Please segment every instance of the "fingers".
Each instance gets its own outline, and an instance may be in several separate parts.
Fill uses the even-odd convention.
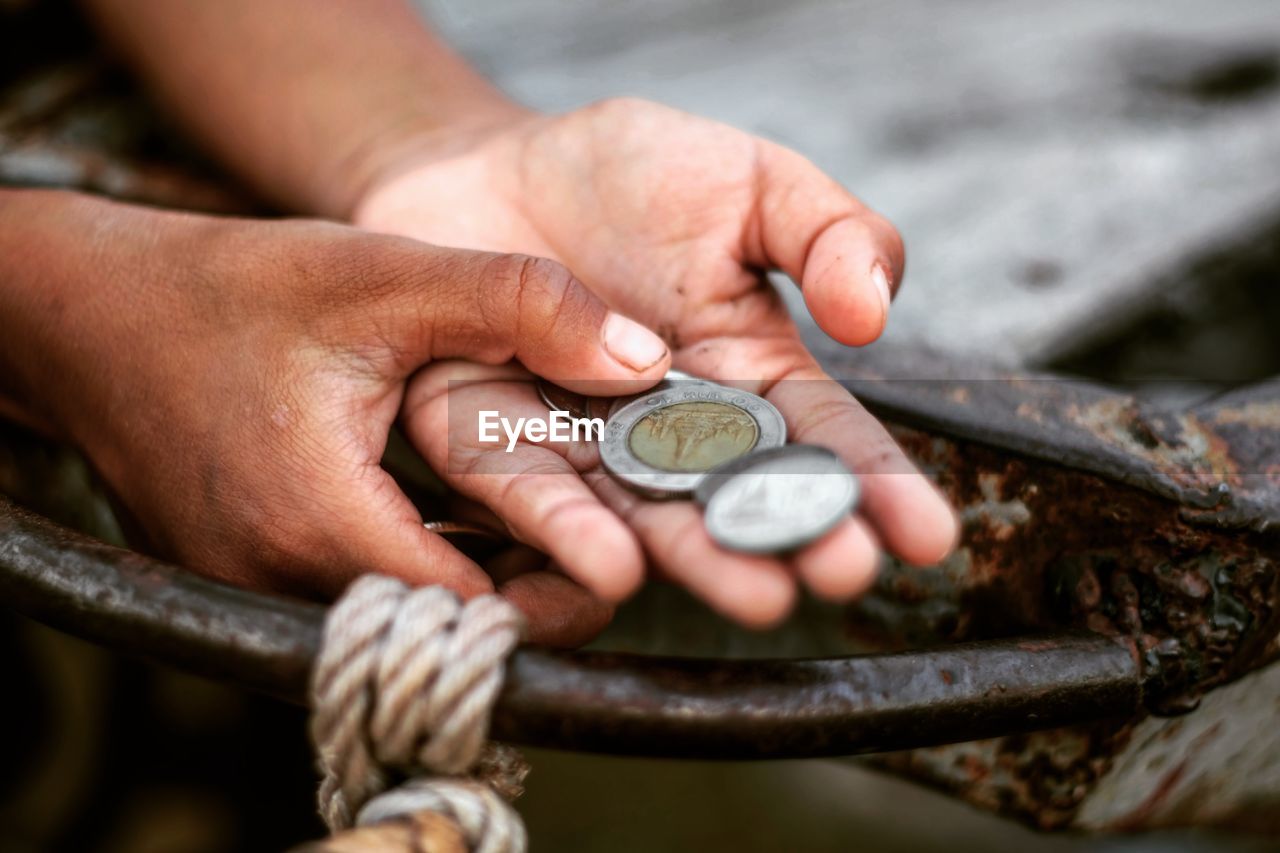
[[[817,596],[831,601],[840,602],[851,600],[864,594],[874,582],[878,570],[879,545],[865,521],[857,517],[850,517],[840,523],[823,537],[797,553],[792,560],[798,575]]]
[[[681,367],[710,378],[725,381],[744,378],[734,375],[735,365],[750,364],[758,366],[758,377],[781,377],[770,382],[757,377],[751,390],[762,393],[784,414],[790,441],[821,445],[832,449],[859,478],[863,489],[858,512],[872,523],[878,541],[894,554],[910,563],[924,565],[936,563],[950,554],[958,537],[958,522],[946,499],[912,464],[878,420],[868,412],[842,387],[828,377],[796,337],[782,337],[770,339],[724,338],[706,342],[682,354]]]
[[[467,598],[495,590],[486,572],[439,537],[423,529],[421,518],[392,482],[389,486],[376,485],[372,494],[355,494],[337,516],[342,520],[323,525],[329,532],[324,547],[316,550],[327,555],[317,563],[331,568],[320,575],[321,587],[326,596],[337,596],[357,576],[368,571],[393,576],[413,585],[443,584]],[[495,558],[494,575],[503,579],[497,590],[527,616],[527,641],[557,647],[572,647],[593,639],[609,623],[613,607],[567,577],[545,570],[538,570],[529,561],[530,554],[513,548]],[[538,569],[545,568],[546,557],[538,559]]]
[[[787,615],[797,594],[791,572],[780,560],[731,553],[718,547],[705,532],[700,511],[689,502],[659,503],[637,499],[593,465],[599,458],[578,459],[578,465],[595,468],[584,483],[568,459],[545,446],[519,445],[510,453],[446,438],[449,423],[470,423],[479,408],[499,408],[508,418],[547,414],[528,383],[487,382],[475,368],[457,364],[456,371],[470,376],[475,383],[462,387],[443,376],[451,364],[427,367],[412,382],[403,409],[406,435],[457,490],[494,511],[519,539],[551,555],[568,576],[606,602],[618,602],[634,592],[643,580],[646,549],[656,566],[725,615],[749,626],[768,627]],[[560,640],[582,640],[594,629],[592,619],[605,618],[604,611],[588,612],[561,579],[519,575],[499,588],[545,621],[540,630]],[[554,599],[554,608],[543,612],[537,602],[545,595]],[[562,625],[546,613],[564,614]],[[441,390],[448,385],[447,413]],[[433,388],[440,395],[430,399],[424,395]]]
[[[629,493],[602,472],[588,476],[594,490],[633,527],[654,562],[669,579],[685,587],[720,613],[748,627],[765,628],[778,624],[790,611],[796,598],[796,586],[790,570],[778,559],[730,552],[717,545],[706,531],[700,510],[688,501],[662,502],[644,501]]]
[[[299,579],[299,583],[329,598],[337,595],[355,578],[368,572],[394,576],[412,585],[443,584],[466,598],[492,591],[493,586],[484,571],[441,538],[424,530],[421,517],[391,478],[374,463],[362,470],[351,470],[344,476],[307,479],[308,494],[288,503],[293,508],[288,518],[269,525],[260,540],[260,554],[269,561],[281,563]]]
[[[455,380],[446,398],[441,392],[450,373],[467,372],[476,377],[475,368],[445,363],[424,369],[411,383],[403,410],[406,435],[439,474],[461,493],[494,511],[518,539],[552,556],[567,573],[605,601],[614,603],[633,593],[643,580],[644,560],[640,545],[626,524],[602,504],[567,459],[554,448],[569,452],[565,445],[516,443],[508,453],[506,445],[480,444],[475,428],[480,410],[498,410],[508,419],[548,416],[529,382],[481,382],[463,387]]]
[[[958,521],[942,494],[914,467],[883,426],[843,388],[825,376],[816,365],[793,372],[787,379],[775,384],[766,397],[786,416],[792,440],[825,446],[835,451],[862,482],[862,495],[859,512],[871,520],[888,550],[910,563],[929,566],[945,558],[955,546],[958,535]]]
[[[900,285],[905,263],[903,243],[896,229],[882,217],[874,213],[795,151],[760,141],[758,159],[760,194],[758,201],[758,222],[747,232],[746,261],[755,266],[780,268],[801,286],[807,306],[820,326],[836,340],[849,345],[864,345],[876,339],[884,329],[892,296]]]
[[[549,449],[524,445],[510,453],[487,451],[475,457],[468,474],[458,482],[460,490],[499,513],[517,538],[552,556],[564,567],[564,571],[607,602],[619,602],[633,593],[643,580],[644,563],[642,553],[634,535],[618,517],[604,507],[566,460]]]
[[[521,574],[502,584],[498,591],[525,614],[527,621],[526,641],[540,645],[567,648],[575,647],[591,640],[607,626],[613,615],[613,606],[602,601],[582,586],[565,576],[552,571],[534,571]]]
[[[412,370],[429,360],[459,357],[497,365],[515,358],[529,369],[571,389],[606,395],[638,392],[662,377],[671,359],[666,344],[657,335],[627,317],[611,312],[561,265],[549,259],[448,250],[404,241],[399,250],[410,257],[398,260],[397,269],[407,265],[409,272],[393,282],[398,296],[385,302],[381,321],[406,358],[402,367]]]

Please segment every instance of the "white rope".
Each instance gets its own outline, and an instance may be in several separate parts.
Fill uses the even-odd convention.
[[[512,853],[527,849],[526,830],[517,812],[488,785],[477,781],[453,778],[424,779],[419,777],[372,799],[360,810],[357,821],[360,826],[371,825],[417,812],[430,811],[446,816],[459,826],[471,849],[477,853]]]
[[[322,775],[319,796],[320,812],[332,832],[350,827],[357,812],[361,824],[374,823],[425,809],[442,813],[459,824],[472,849],[486,853],[521,853],[527,845],[518,813],[487,784],[468,778],[417,778],[384,794],[392,779],[424,772],[434,776],[457,777],[476,768],[486,743],[491,708],[502,684],[505,661],[518,642],[522,621],[518,610],[498,596],[482,596],[463,604],[454,593],[439,587],[412,589],[394,579],[368,574],[355,582],[329,612],[312,682],[312,731]],[[485,762],[519,775],[498,787],[518,791],[523,766],[505,757]]]

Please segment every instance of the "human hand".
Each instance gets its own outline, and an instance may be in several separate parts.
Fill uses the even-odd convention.
[[[937,491],[915,471],[883,428],[816,364],[761,270],[779,268],[801,285],[806,302],[820,326],[843,344],[864,345],[879,336],[904,263],[897,231],[796,153],[725,126],[640,100],[613,100],[554,118],[527,114],[457,137],[437,134],[393,144],[397,152],[351,210],[358,226],[444,244],[549,257],[564,263],[609,305],[659,331],[672,347],[675,367],[711,379],[728,380],[766,396],[784,413],[791,439],[831,447],[864,481],[860,515],[788,561],[728,554],[712,544],[688,504],[642,504],[596,472],[590,459],[551,459],[547,447],[529,451],[530,465],[585,471],[594,498],[563,477],[536,478],[499,490],[493,477],[472,480],[465,488],[508,520],[517,519],[517,535],[549,551],[595,591],[615,600],[640,583],[643,548],[662,570],[732,617],[757,626],[778,620],[791,605],[797,575],[824,598],[845,599],[866,589],[874,575],[880,543],[911,563],[933,563],[948,554],[958,533],[955,517]],[[411,393],[407,412],[409,432],[425,455],[440,462],[451,448],[442,445],[434,407],[441,384],[424,375]],[[526,394],[511,405],[532,405]]]
[[[83,449],[158,552],[201,572],[239,585],[332,596],[361,572],[381,572],[416,584],[441,583],[469,596],[494,586],[480,568],[422,526],[422,518],[379,463],[409,377],[432,360],[462,358],[487,366],[516,360],[542,373],[593,377],[618,393],[641,391],[664,374],[670,359],[661,340],[607,309],[554,261],[447,249],[321,222],[219,219],[155,212],[52,193],[33,193],[36,201],[6,221],[4,247],[21,249],[36,286],[0,292],[12,337],[0,347],[0,356],[19,376],[0,390],[12,409],[16,400]],[[527,613],[531,639],[570,644],[601,627],[609,611],[560,573],[527,572],[526,565],[501,590]]]

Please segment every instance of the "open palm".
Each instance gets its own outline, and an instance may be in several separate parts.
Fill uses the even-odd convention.
[[[372,187],[354,212],[357,225],[445,245],[546,256],[562,263],[613,308],[656,330],[669,343],[676,368],[762,393],[784,413],[792,440],[829,446],[864,480],[861,512],[820,541],[783,560],[730,554],[711,543],[690,504],[639,502],[599,472],[597,462],[537,445],[521,451],[526,473],[573,469],[583,477],[491,477],[451,465],[448,480],[495,511],[521,538],[551,553],[569,573],[608,599],[628,594],[643,577],[644,558],[730,616],[752,624],[768,624],[786,614],[797,574],[819,595],[842,600],[865,589],[873,576],[880,543],[909,562],[928,563],[944,557],[956,536],[955,518],[932,486],[910,466],[885,430],[816,364],[763,271],[780,268],[801,285],[806,302],[821,327],[843,344],[864,345],[880,335],[903,264],[902,245],[895,229],[794,152],[720,124],[646,102],[613,99],[560,117],[526,117],[447,150],[425,147]],[[438,469],[449,457],[433,407],[442,387],[438,368],[410,391],[406,412],[409,435]],[[592,377],[548,377],[572,387]]]

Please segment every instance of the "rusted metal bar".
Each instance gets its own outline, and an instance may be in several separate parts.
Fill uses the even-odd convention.
[[[687,757],[766,758],[853,754],[952,742],[1136,713],[1142,705],[1140,666],[1123,645],[1098,635],[1065,635],[1033,640],[1002,640],[891,654],[823,660],[702,660],[584,652],[558,653],[523,648],[512,659],[492,725],[495,737],[521,744],[613,753]],[[95,542],[0,500],[0,596],[18,611],[99,643],[213,677],[226,678],[295,702],[305,702],[307,676],[321,637],[322,607],[234,589],[127,551]]]
[[[510,670],[512,678],[494,717],[496,731],[514,733],[519,741],[597,752],[725,759],[802,757],[861,754],[960,741],[1135,713],[1142,703],[1137,664],[1123,646],[1098,635],[1065,635],[1029,640],[1000,640],[897,653],[814,660],[719,660],[645,657],[604,653],[518,655]]]
[[[235,682],[298,703],[305,697],[310,662],[319,644],[324,611],[321,605],[253,593],[213,582],[173,566],[83,536],[23,510],[0,498],[0,597],[7,606],[54,627],[126,653],[150,658],[194,673]]]

